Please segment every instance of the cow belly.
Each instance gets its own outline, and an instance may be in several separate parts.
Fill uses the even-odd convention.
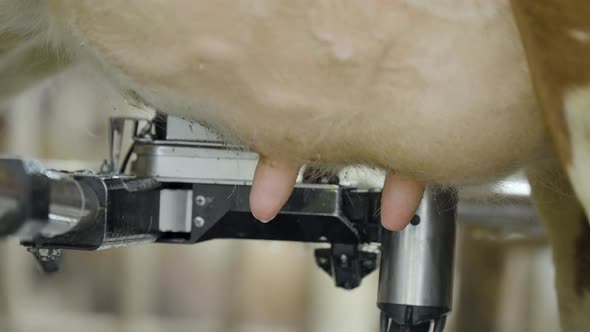
[[[365,164],[392,170],[424,180],[446,183],[461,183],[485,180],[509,172],[526,161],[538,156],[544,145],[544,129],[537,114],[523,55],[508,6],[505,2],[461,1],[442,1],[435,9],[423,1],[280,1],[248,0],[198,1],[114,0],[99,4],[90,0],[64,1],[77,49],[82,44],[79,55],[97,62],[125,89],[133,90],[146,101],[161,110],[207,122],[227,136],[272,159],[331,164]]]

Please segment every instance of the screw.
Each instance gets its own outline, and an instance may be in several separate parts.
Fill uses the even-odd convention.
[[[196,205],[202,207],[206,205],[207,204],[207,200],[205,196],[201,195],[197,195],[199,196],[196,196],[195,201]]]
[[[194,225],[198,228],[204,227],[205,221],[202,217],[198,216],[193,219],[193,221]]]
[[[342,254],[340,257],[340,261],[342,265],[346,265],[348,261],[348,256],[346,254]]]

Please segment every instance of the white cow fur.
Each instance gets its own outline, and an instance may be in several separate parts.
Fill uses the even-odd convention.
[[[36,47],[50,46],[69,61],[87,61],[118,85],[123,93],[132,90],[149,104],[165,111],[208,122],[231,139],[237,140],[270,158],[329,164],[361,163],[393,170],[400,174],[445,184],[476,182],[507,174],[523,164],[541,158],[545,144],[545,132],[537,113],[522,51],[506,1],[464,9],[469,15],[449,16],[447,12],[457,1],[443,1],[436,11],[426,10],[420,2],[352,1],[342,4],[336,1],[193,1],[117,0],[106,2],[64,1],[28,1],[11,7],[13,12],[36,3],[40,9],[20,18],[39,30],[32,29]],[[5,27],[27,40],[23,28]],[[53,58],[50,67],[59,65],[59,58]]]

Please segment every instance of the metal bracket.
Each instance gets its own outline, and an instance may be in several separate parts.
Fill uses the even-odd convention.
[[[315,256],[316,264],[333,278],[337,287],[348,289],[353,289],[359,286],[363,278],[375,270],[377,266],[377,252],[365,250],[359,250],[358,245],[344,244],[332,244],[331,248],[315,249]]]
[[[276,219],[272,223],[264,224],[254,220],[250,211],[249,201],[250,185],[194,184],[193,189],[194,198],[192,242],[199,242],[215,238],[240,238],[311,242],[324,242],[357,243],[361,241],[358,231],[353,224],[342,211],[342,192],[340,186],[304,184],[298,185]]]

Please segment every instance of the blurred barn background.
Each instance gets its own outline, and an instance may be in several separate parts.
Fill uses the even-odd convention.
[[[54,276],[45,276],[38,272],[30,255],[14,241],[0,242],[0,332],[103,332],[107,331],[128,332],[192,331],[215,332],[333,332],[378,331],[378,312],[376,306],[377,272],[367,278],[359,289],[348,291],[336,289],[329,278],[313,262],[313,246],[289,243],[220,240],[193,246],[150,245],[99,252],[67,252],[62,273]],[[550,252],[541,233],[525,237],[505,236],[503,229],[489,229],[463,224],[459,229],[455,306],[448,332],[553,332],[558,330],[557,306],[553,288],[553,272],[550,261]],[[70,169],[97,168],[107,153],[107,118],[112,115],[149,115],[127,105],[101,82],[83,68],[75,68],[18,97],[0,112],[0,144],[2,153],[47,160],[57,160]]]

